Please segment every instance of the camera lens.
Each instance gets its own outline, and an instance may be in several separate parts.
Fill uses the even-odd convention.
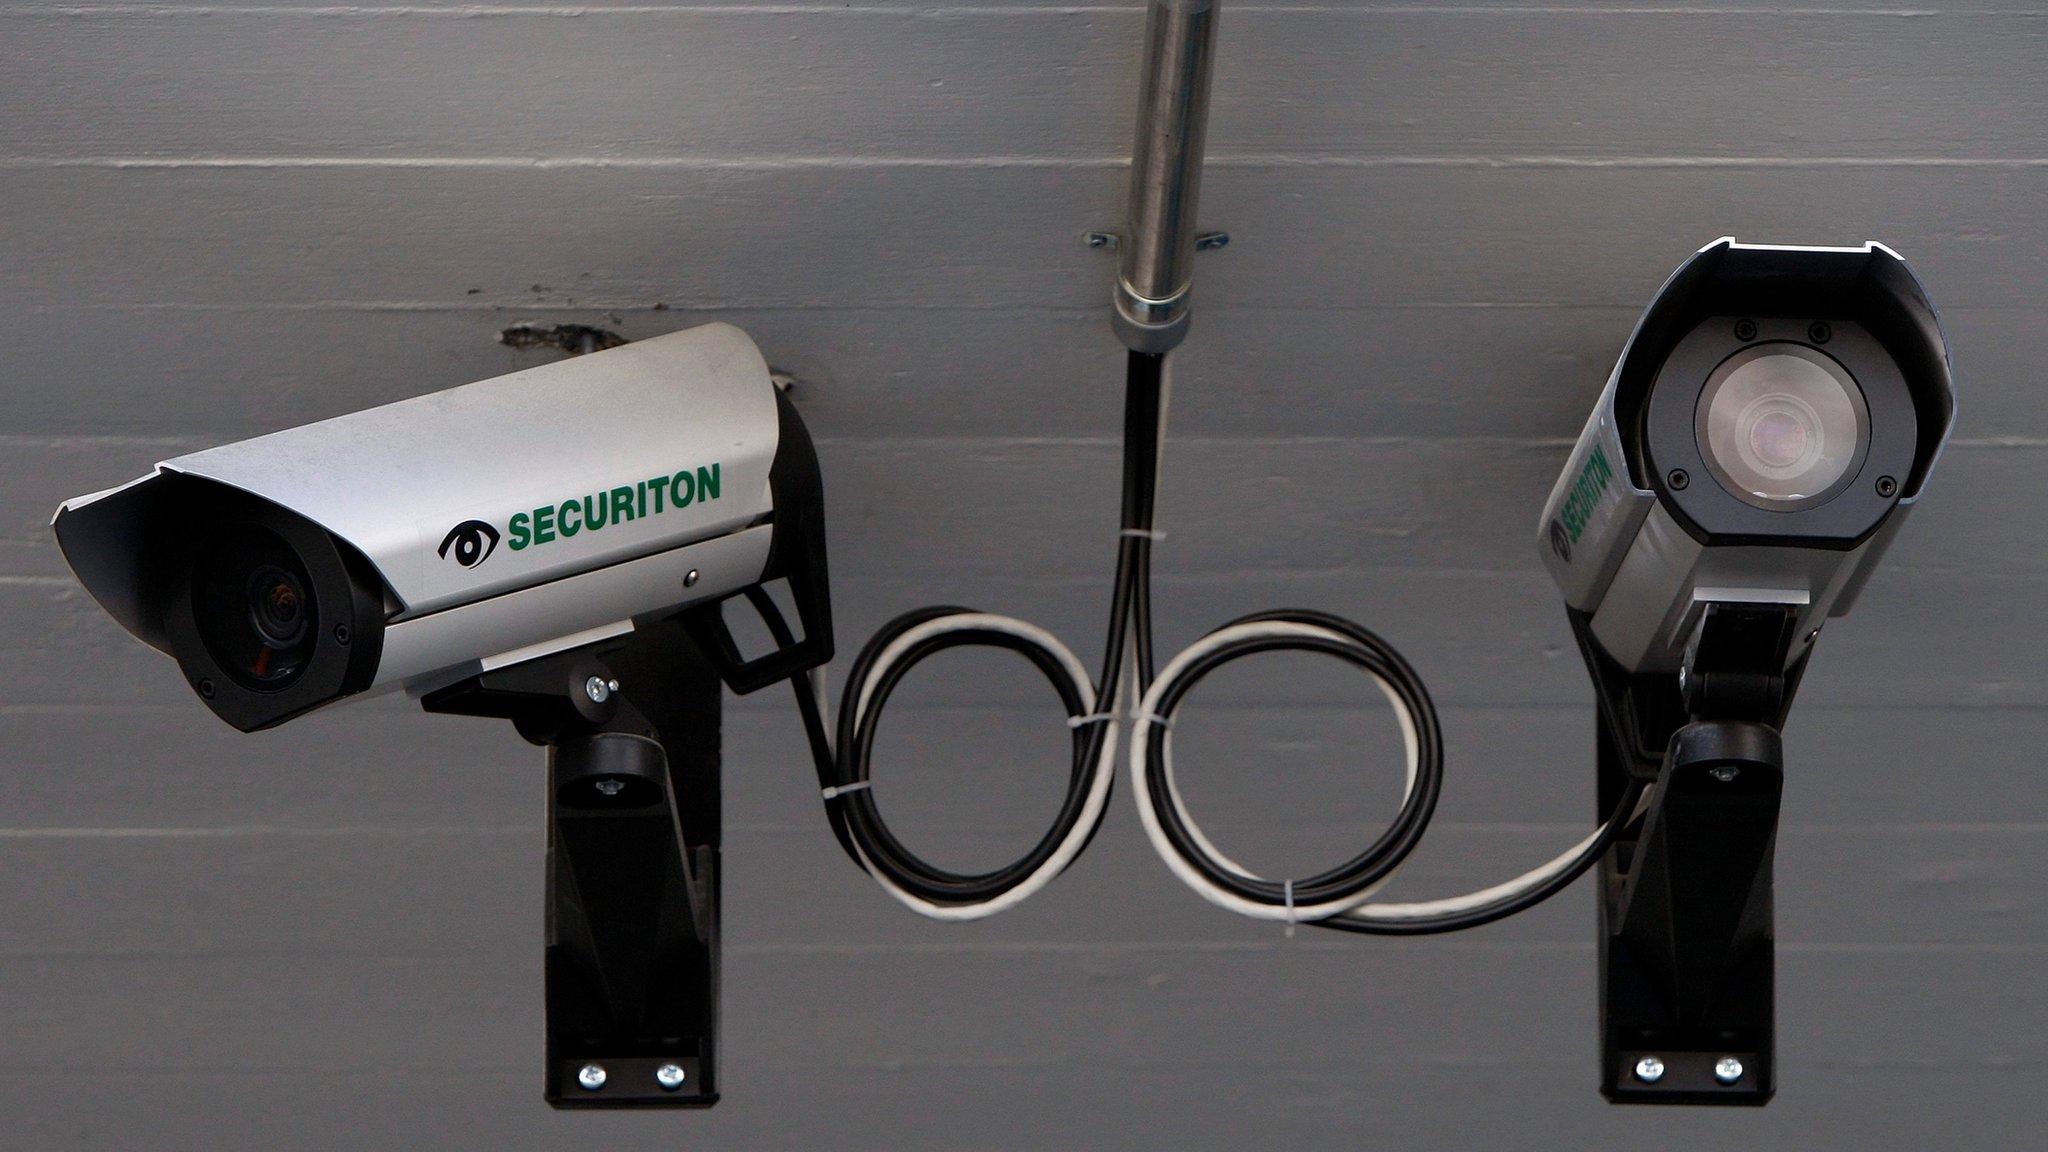
[[[298,678],[311,658],[317,636],[317,606],[308,592],[311,583],[304,566],[292,548],[272,532],[245,525],[221,533],[201,548],[195,562],[192,592],[194,615],[202,640],[218,664],[238,684],[255,691],[280,691]]]
[[[250,575],[247,595],[252,623],[268,645],[287,649],[307,631],[304,609],[305,594],[303,583],[293,574],[273,565],[265,565]]]
[[[1800,344],[1777,342],[1750,347],[1728,358],[1712,372],[1698,402],[1695,429],[1702,455],[1723,488],[1752,506],[1788,512],[1822,503],[1851,481],[1869,445],[1868,413],[1862,393],[1853,378],[1833,358]]]

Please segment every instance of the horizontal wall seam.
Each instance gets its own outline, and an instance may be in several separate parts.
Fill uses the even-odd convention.
[[[816,16],[958,19],[967,18],[1024,19],[1054,16],[1139,16],[1145,9],[1140,5],[969,5],[687,4],[668,5],[454,4],[444,6],[412,4],[368,5],[99,4],[31,6],[0,10],[0,19],[147,19],[251,16],[314,19],[383,18],[467,19],[519,17],[556,19],[721,16]],[[1802,6],[1752,8],[1733,5],[1419,5],[1357,6],[1285,4],[1233,6],[1232,20],[1276,16],[1319,16],[1368,19],[1418,17],[1626,17],[1641,18],[1736,17],[1746,20],[1761,18],[1861,17],[1874,19],[1985,18],[2034,18],[2043,13],[2025,9],[1948,10],[1922,7]]]
[[[1183,448],[1210,449],[1242,446],[1300,448],[1413,448],[1432,451],[1481,450],[1485,451],[1550,450],[1572,446],[1572,437],[1535,436],[1313,435],[1207,435],[1198,433],[1175,436],[1175,444]],[[813,436],[820,447],[875,450],[1029,451],[1048,448],[1112,452],[1121,448],[1118,439],[1100,436],[904,435],[900,436]],[[142,446],[177,452],[206,441],[205,433],[173,437],[143,436],[0,434],[0,448],[15,450]],[[2048,437],[2012,435],[1954,438],[1947,442],[1948,449],[2048,449]],[[43,577],[0,577],[0,582],[30,583]]]
[[[1038,169],[1087,171],[1127,169],[1127,156],[1000,154],[951,156],[806,154],[743,156],[249,156],[213,155],[170,156],[0,155],[0,171],[91,169],[116,170],[408,170],[499,171],[601,170],[743,172],[897,169],[974,170]],[[1219,152],[1209,155],[1206,166],[1212,169],[1681,170],[1970,169],[2001,170],[2048,169],[2048,156],[1723,156],[1689,155],[1640,156],[1500,155],[1378,155]]]

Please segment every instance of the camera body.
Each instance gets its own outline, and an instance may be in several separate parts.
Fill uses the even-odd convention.
[[[1562,592],[1597,698],[1596,787],[1611,837],[1599,862],[1601,1091],[1613,1103],[1763,1106],[1776,1091],[1774,855],[1784,780],[1782,729],[1823,622],[1846,613],[1920,495],[1953,423],[1954,395],[1945,342],[1927,297],[1900,257],[1886,247],[1807,248],[1743,245],[1724,238],[1700,250],[1672,275],[1640,318],[1547,503],[1539,525],[1538,544]]]
[[[742,690],[829,659],[831,643],[819,472],[811,441],[750,338],[733,326],[713,324],[176,458],[132,483],[64,503],[52,524],[66,559],[84,586],[129,632],[172,657],[212,711],[241,730],[263,729],[342,698],[398,687],[422,695],[471,676],[624,634],[643,624],[689,612],[712,633],[729,680]],[[716,614],[718,601],[764,581],[788,577],[806,632],[800,645],[742,663]]]
[[[1700,250],[1671,276],[1639,321],[1548,500],[1539,525],[1539,547],[1571,610],[1585,615],[1597,645],[1626,673],[1677,672],[1709,603],[1785,605],[1795,614],[1797,636],[1786,665],[1798,663],[1825,617],[1844,614],[1916,501],[1953,423],[1955,401],[1945,342],[1927,295],[1899,255],[1880,244],[1835,248],[1745,245],[1723,238]]]

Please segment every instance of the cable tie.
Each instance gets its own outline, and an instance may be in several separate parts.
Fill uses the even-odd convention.
[[[1166,539],[1166,532],[1162,530],[1133,528],[1124,528],[1119,533],[1120,537],[1129,538],[1141,538],[1157,542]]]
[[[822,795],[825,800],[829,801],[848,793],[869,788],[872,782],[868,780],[860,780],[842,785],[829,786],[822,789]]]
[[[1077,729],[1093,723],[1108,721],[1113,721],[1117,718],[1115,713],[1105,712],[1076,715],[1070,716],[1067,720],[1068,728]]]
[[[1283,882],[1283,890],[1286,926],[1285,935],[1290,939],[1294,937],[1297,918],[1295,914],[1293,891],[1293,882],[1290,878]]]
[[[1132,713],[1131,719],[1133,723],[1146,723],[1155,724],[1166,730],[1171,730],[1172,718],[1149,712]]]

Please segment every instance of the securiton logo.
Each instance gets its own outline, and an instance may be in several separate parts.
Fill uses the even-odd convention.
[[[1596,445],[1567,494],[1557,518],[1552,521],[1548,533],[1551,549],[1565,562],[1570,563],[1573,548],[1579,540],[1613,474],[1611,465],[1601,445]]]
[[[464,568],[473,568],[488,558],[499,543],[500,534],[491,524],[480,520],[468,520],[457,525],[448,532],[439,546],[438,553],[442,558],[449,558],[452,548],[454,560]]]
[[[721,467],[717,463],[684,470],[514,513],[506,524],[507,546],[514,552],[645,518],[721,497]],[[437,553],[469,569],[480,565],[493,553],[501,537],[497,528],[484,520],[466,520],[448,531]]]

